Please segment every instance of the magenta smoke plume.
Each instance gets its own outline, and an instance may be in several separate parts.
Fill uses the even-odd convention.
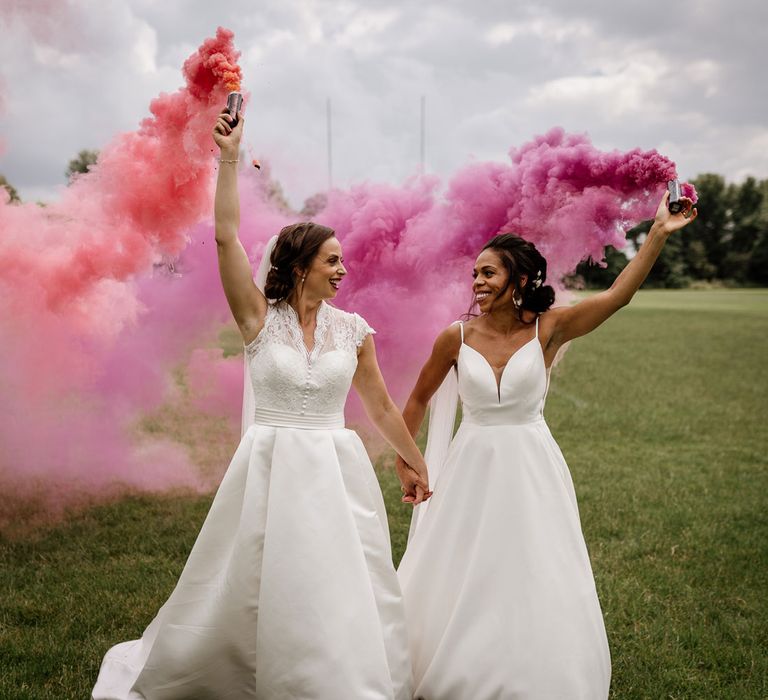
[[[412,387],[419,364],[425,359],[438,332],[467,311],[471,298],[471,271],[478,252],[491,237],[501,232],[514,232],[533,242],[548,260],[548,281],[558,287],[560,279],[588,257],[601,261],[606,246],[623,247],[627,229],[652,216],[667,181],[675,176],[675,165],[655,151],[605,152],[596,149],[585,135],[569,135],[558,127],[520,147],[511,149],[509,163],[476,163],[463,168],[449,181],[445,195],[440,195],[436,179],[415,179],[402,188],[367,184],[346,192],[334,192],[319,220],[337,230],[351,268],[338,303],[364,315],[380,332],[375,339],[389,388],[401,402]]]

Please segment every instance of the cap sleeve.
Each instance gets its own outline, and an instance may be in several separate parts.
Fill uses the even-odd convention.
[[[355,313],[354,315],[355,327],[355,343],[357,347],[360,347],[363,343],[366,337],[370,334],[375,334],[376,332],[359,314]]]

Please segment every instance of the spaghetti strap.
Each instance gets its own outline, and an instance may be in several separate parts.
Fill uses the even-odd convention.
[[[539,319],[539,315],[537,315],[535,323],[535,337],[538,338],[538,333]]]
[[[463,345],[464,341],[464,334],[463,321],[459,320],[458,323],[460,327],[461,342]]]

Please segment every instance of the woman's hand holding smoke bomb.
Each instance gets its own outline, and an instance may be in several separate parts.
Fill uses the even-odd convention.
[[[242,112],[238,112],[237,125],[233,128],[231,125],[232,118],[225,108],[218,117],[215,125],[213,129],[213,138],[216,144],[220,148],[222,158],[234,159],[238,158],[240,141],[242,136],[244,120]]]
[[[696,218],[698,213],[691,198],[683,196],[678,199],[679,203],[682,205],[682,209],[676,213],[670,212],[668,205],[670,194],[667,190],[658,206],[654,220],[653,227],[657,228],[660,232],[668,235],[686,226]]]

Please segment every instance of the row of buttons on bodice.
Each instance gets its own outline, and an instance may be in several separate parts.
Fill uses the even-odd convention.
[[[357,366],[357,335],[372,331],[360,318],[323,304],[318,313],[318,327],[314,335],[314,346],[311,352],[307,350],[297,316],[288,305],[276,305],[269,309],[267,320],[258,340],[248,347],[249,371],[252,379],[257,409],[287,411],[299,416],[342,415],[346,398]]]

